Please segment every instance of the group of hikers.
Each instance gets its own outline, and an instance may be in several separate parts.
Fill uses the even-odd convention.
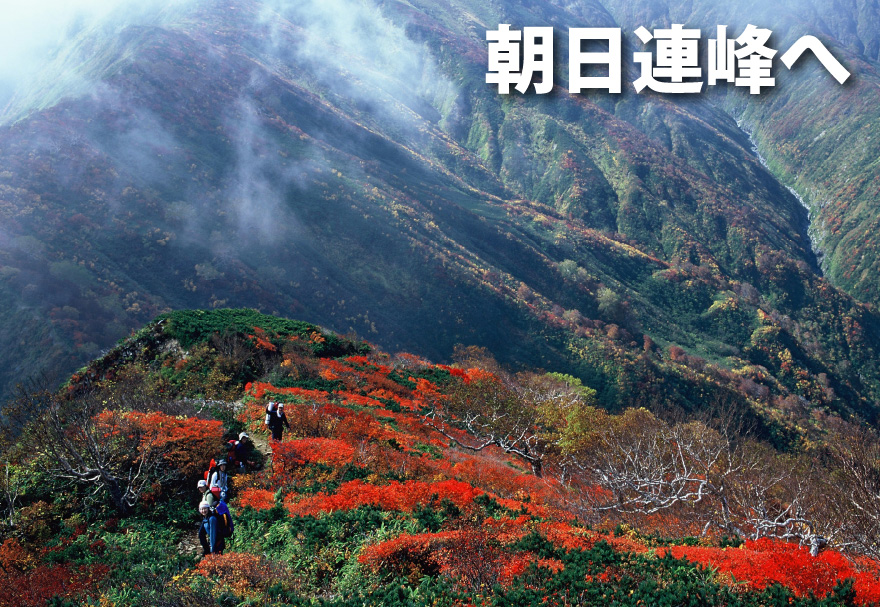
[[[247,432],[240,432],[238,440],[232,439],[223,443],[224,455],[218,460],[213,458],[203,479],[198,480],[197,487],[201,495],[199,510],[202,520],[199,530],[199,539],[205,556],[212,554],[222,554],[228,538],[232,537],[234,525],[227,503],[229,495],[229,475],[235,471],[245,472],[252,464],[253,445]],[[284,403],[268,402],[266,409],[265,424],[271,432],[273,440],[281,441],[284,427],[290,430],[290,425],[284,412]]]

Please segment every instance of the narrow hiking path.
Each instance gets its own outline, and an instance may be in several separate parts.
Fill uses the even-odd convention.
[[[199,524],[194,524],[193,529],[191,533],[186,533],[177,545],[177,550],[180,555],[190,555],[198,557],[201,553],[201,546],[198,538]],[[272,457],[273,453],[271,449],[268,437],[259,434],[247,432],[253,445],[253,449],[262,455],[263,466],[257,471],[262,472],[272,465]],[[235,402],[233,405],[237,410],[245,405],[240,402]],[[227,545],[234,545],[234,537]],[[194,501],[194,509],[199,503]],[[235,473],[231,476],[234,478]]]

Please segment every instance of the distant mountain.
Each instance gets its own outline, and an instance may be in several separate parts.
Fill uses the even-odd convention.
[[[876,176],[871,136],[876,56],[867,7],[847,21],[817,9],[778,18],[766,8],[732,5],[728,14],[692,3],[662,5],[456,2],[264,2],[238,0],[182,5],[149,19],[113,20],[82,30],[36,83],[11,101],[0,134],[0,284],[3,387],[44,370],[72,370],[163,310],[239,306],[301,318],[442,361],[457,343],[487,346],[505,363],[570,372],[597,389],[604,406],[644,405],[665,413],[704,407],[707,396],[769,410],[786,398],[802,399],[806,411],[830,409],[875,421],[880,401],[880,318],[874,310],[871,180]],[[820,35],[855,74],[842,88],[813,65],[780,77],[776,90],[756,98],[729,90],[684,98],[633,93],[628,72],[623,95],[500,95],[486,83],[486,31],[500,24],[556,26],[562,58],[568,26],[623,26],[627,64],[634,46],[633,28],[684,22],[708,32],[731,16],[779,31],[779,49],[800,32]],[[786,186],[791,185],[811,204],[813,224],[807,212]],[[750,131],[769,167],[755,156]]]
[[[772,172],[787,186],[793,187],[809,205],[812,224],[810,233],[823,258],[823,269],[834,284],[864,302],[878,305],[878,239],[876,206],[878,169],[876,163],[880,149],[874,133],[879,110],[876,100],[878,78],[880,6],[877,2],[853,2],[789,1],[773,4],[745,2],[724,3],[663,1],[644,4],[611,0],[606,4],[624,29],[640,26],[663,27],[675,21],[701,27],[705,33],[714,33],[715,24],[726,24],[739,33],[749,22],[773,30],[773,47],[784,52],[800,35],[818,36],[854,74],[844,86],[838,86],[808,52],[791,72],[779,66],[776,88],[760,96],[728,95],[722,105],[752,133]]]

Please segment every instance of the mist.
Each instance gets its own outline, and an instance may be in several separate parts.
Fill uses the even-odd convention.
[[[52,86],[65,88],[68,93],[86,93],[87,80],[77,69],[87,58],[76,43],[99,32],[113,34],[131,25],[164,23],[172,19],[197,0],[35,0],[25,3],[3,0],[0,24],[0,110],[7,108],[1,115],[16,111],[8,106],[15,103],[16,98],[26,98],[32,90]]]
[[[308,66],[323,85],[341,95],[364,102],[371,108],[397,120],[415,120],[417,115],[424,113],[425,100],[432,101],[455,95],[456,91],[435,65],[427,49],[407,37],[402,25],[392,22],[374,3],[357,0],[266,0],[262,17],[272,28],[271,44],[266,51],[279,58]],[[300,30],[297,45],[290,47],[290,37],[281,34],[285,31]]]

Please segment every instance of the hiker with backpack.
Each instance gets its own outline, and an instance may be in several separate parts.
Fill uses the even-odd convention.
[[[226,543],[226,538],[232,536],[233,526],[230,513],[224,502],[220,501],[217,508],[212,507],[206,500],[199,504],[199,511],[202,516],[202,521],[199,531],[199,539],[205,556],[212,554],[222,554]]]
[[[245,432],[241,432],[239,435],[239,439],[235,443],[234,449],[235,453],[235,457],[238,462],[239,468],[241,471],[245,471],[249,463],[249,460],[252,454],[253,443],[251,441],[249,435]]]
[[[218,500],[214,495],[209,489],[208,482],[204,479],[198,481],[197,487],[201,494],[201,501],[209,504],[213,508]]]
[[[289,431],[290,425],[284,412],[284,403],[269,402],[266,409],[266,415],[265,422],[271,431],[273,440],[281,441],[283,434],[283,426],[286,426]]]
[[[232,537],[234,529],[234,525],[229,508],[225,501],[221,500],[216,503],[215,511],[220,519],[222,535],[225,539],[229,539]]]
[[[238,439],[231,439],[223,443],[225,449],[230,473],[238,471],[244,472],[249,462],[248,461],[252,454],[252,449],[253,445],[247,432],[240,432]]]
[[[216,466],[211,473],[208,483],[210,491],[221,500],[226,501],[228,494],[228,485],[227,462],[224,458],[216,462]]]

